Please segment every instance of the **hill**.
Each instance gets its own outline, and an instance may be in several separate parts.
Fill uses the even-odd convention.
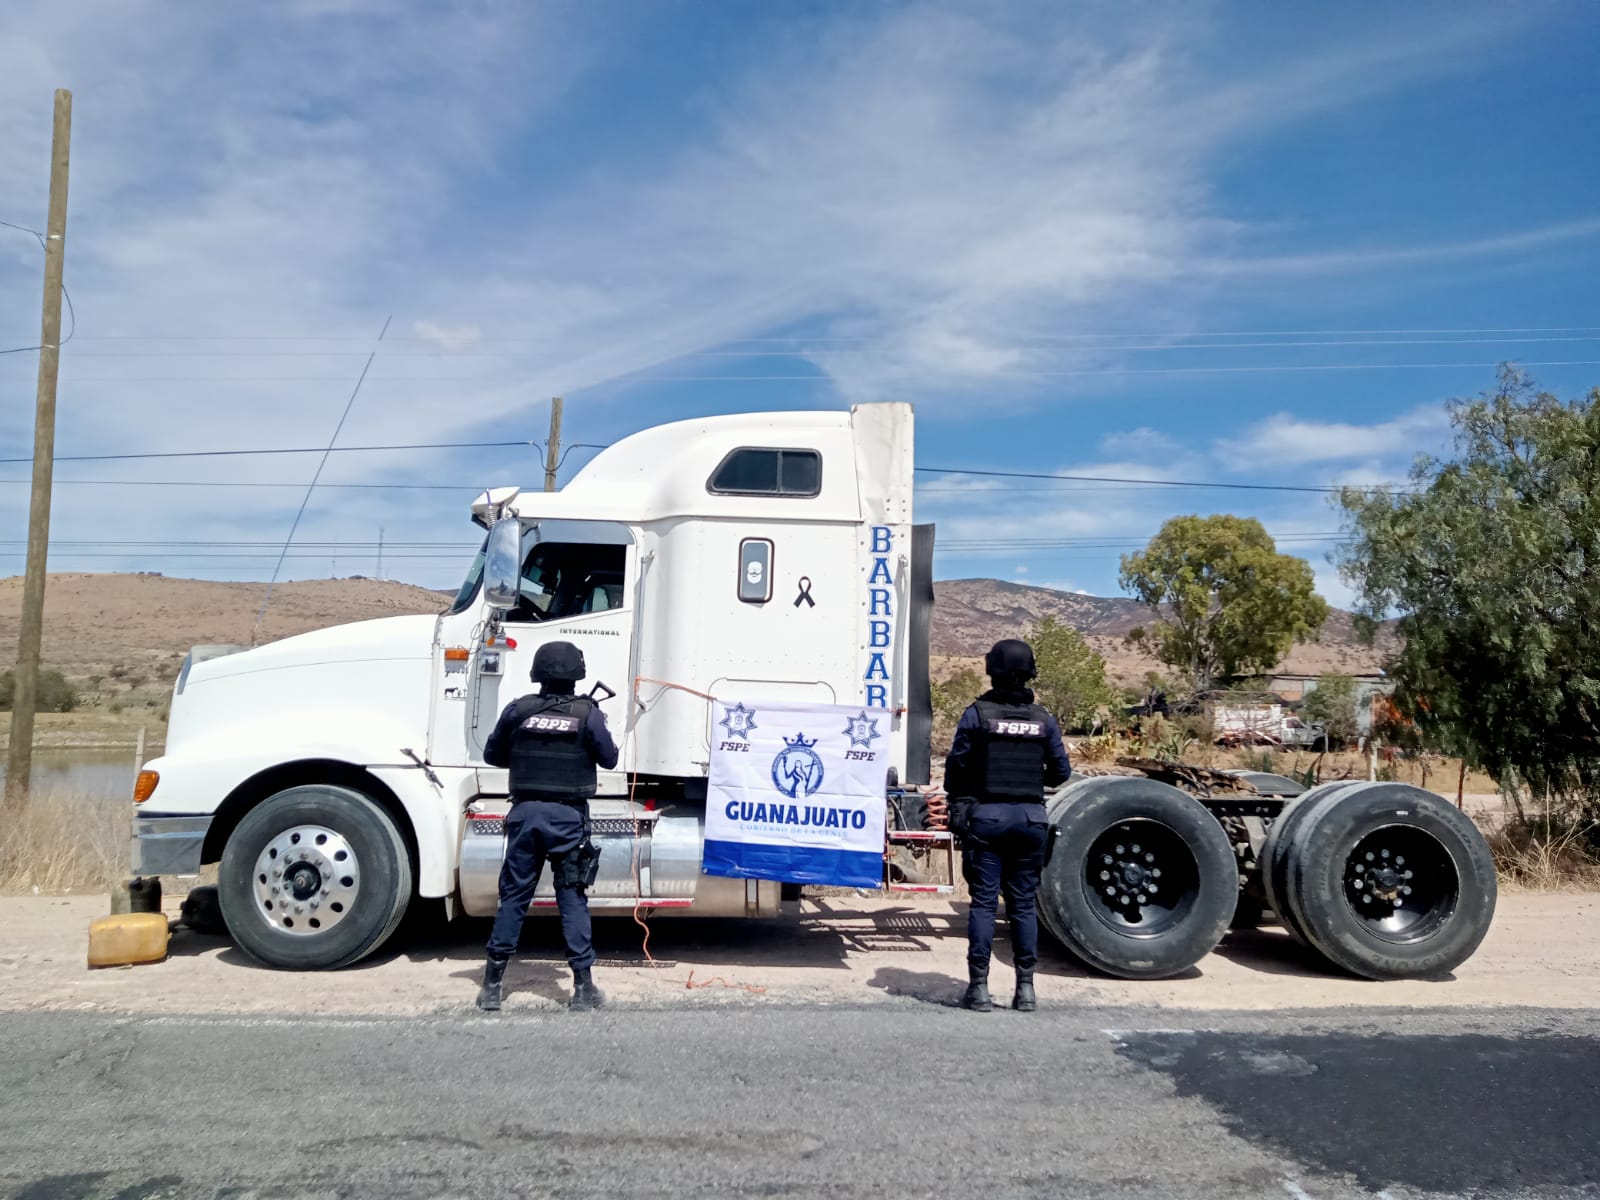
[[[87,704],[164,705],[184,655],[191,645],[216,642],[248,644],[265,589],[263,584],[188,580],[151,574],[53,574],[48,583],[43,654],[45,666],[60,670],[83,691]],[[1107,660],[1111,675],[1119,682],[1136,683],[1158,664],[1124,646],[1126,632],[1146,622],[1147,614],[1133,600],[1080,595],[992,579],[965,579],[937,583],[931,642],[937,676],[977,660],[999,638],[1020,635],[1047,614],[1081,631]],[[339,623],[403,614],[440,612],[449,598],[440,592],[405,584],[357,578],[282,583],[275,588],[259,640],[267,641]],[[1335,609],[1318,642],[1293,648],[1279,669],[1309,675],[1337,671],[1360,673],[1377,670],[1392,644],[1392,632],[1371,648],[1356,639],[1350,614]],[[0,579],[0,655],[12,662],[20,614],[22,580]]]
[[[1149,612],[1132,599],[1090,596],[992,579],[965,579],[935,583],[936,604],[930,641],[936,676],[972,664],[999,638],[1020,636],[1047,615],[1078,630],[1107,661],[1109,675],[1118,683],[1138,683],[1147,671],[1160,668],[1155,659],[1125,646],[1126,633],[1149,622]],[[1281,673],[1316,675],[1333,672],[1359,674],[1376,672],[1394,648],[1393,626],[1385,626],[1374,646],[1365,645],[1356,634],[1352,613],[1334,608],[1317,642],[1294,646],[1277,669]]]
[[[192,645],[210,643],[250,644],[256,616],[265,594],[265,584],[201,581],[142,574],[52,573],[47,584],[42,657],[45,667],[60,670],[82,690],[86,703],[165,704],[185,653]],[[441,592],[400,583],[352,578],[283,583],[275,586],[259,640],[269,641],[338,623],[414,613],[438,613],[449,601]],[[22,578],[0,579],[0,651],[8,665],[14,662],[22,599]]]

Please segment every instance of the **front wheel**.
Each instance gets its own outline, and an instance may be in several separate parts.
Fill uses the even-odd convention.
[[[392,819],[368,797],[348,788],[315,783],[275,793],[247,814],[231,835],[223,852],[218,889],[222,913],[237,945],[265,965],[287,969],[320,969],[349,965],[377,949],[399,924],[412,893],[412,869],[405,845]]]

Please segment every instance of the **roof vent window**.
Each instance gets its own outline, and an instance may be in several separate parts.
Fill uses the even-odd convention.
[[[707,485],[712,494],[813,497],[820,494],[821,472],[821,455],[815,450],[746,447],[734,450],[726,456],[713,473]]]

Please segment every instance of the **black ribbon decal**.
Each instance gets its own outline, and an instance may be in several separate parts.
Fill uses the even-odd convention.
[[[794,602],[794,607],[799,608],[802,602],[811,607],[815,607],[815,602],[810,594],[811,584],[809,577],[801,576],[798,582],[800,591]]]

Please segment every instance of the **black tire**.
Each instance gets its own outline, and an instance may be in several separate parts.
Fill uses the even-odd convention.
[[[210,936],[227,936],[228,929],[221,910],[217,886],[201,886],[191,890],[181,905],[181,920],[183,925],[195,933]]]
[[[1320,785],[1307,791],[1286,805],[1267,833],[1260,860],[1262,885],[1267,904],[1287,931],[1302,944],[1310,945],[1309,939],[1288,910],[1287,885],[1290,858],[1295,837],[1302,822],[1320,802],[1328,797],[1361,785],[1367,781],[1339,781]]]
[[[1379,783],[1331,796],[1307,817],[1296,838],[1288,877],[1287,902],[1312,945],[1335,965],[1355,975],[1373,979],[1431,978],[1446,975],[1474,952],[1488,931],[1495,909],[1497,886],[1493,856],[1480,832],[1467,816],[1440,796],[1409,785]]]
[[[373,952],[391,935],[405,913],[412,891],[412,869],[405,845],[391,817],[358,791],[333,785],[315,784],[286,789],[253,808],[233,831],[223,852],[218,890],[223,916],[237,945],[264,965],[287,969],[320,969],[346,966]]]
[[[1102,973],[1129,979],[1162,979],[1188,970],[1215,947],[1227,929],[1240,893],[1235,854],[1219,822],[1196,800],[1173,787],[1145,778],[1103,777],[1067,789],[1050,807],[1051,820],[1062,830],[1054,855],[1044,872],[1039,907],[1045,928],[1078,959]]]

